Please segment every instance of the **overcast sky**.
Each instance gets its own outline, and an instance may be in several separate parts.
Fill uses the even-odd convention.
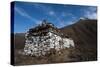
[[[91,19],[97,19],[97,7],[95,6],[87,6],[73,5],[57,4],[48,4],[38,3],[22,2],[15,2],[14,11],[14,32],[17,33],[22,32],[26,32],[28,29],[36,26],[42,22],[42,20],[46,19],[48,21],[52,23],[59,28],[64,27],[64,26],[72,24],[79,20],[81,18],[85,17]]]

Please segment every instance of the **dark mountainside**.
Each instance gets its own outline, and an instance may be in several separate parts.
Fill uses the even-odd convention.
[[[70,57],[75,57],[83,61],[84,61],[88,60],[86,61],[90,60],[96,60],[97,58],[97,20],[91,20],[87,19],[85,20],[80,20],[76,23],[72,25],[64,27],[65,28],[61,28],[61,31],[65,34],[66,34],[74,40],[75,44],[75,51],[72,52],[72,54],[75,54]]]
[[[14,39],[15,49],[23,49],[24,48],[25,38],[25,33],[15,33],[14,35]]]
[[[74,40],[75,44],[75,48],[63,50],[63,52],[65,52],[64,54],[60,56],[56,55],[57,56],[52,55],[48,57],[50,58],[46,57],[43,58],[45,59],[38,58],[34,58],[27,56],[29,57],[22,55],[19,54],[21,53],[20,50],[23,51],[25,44],[25,39],[24,35],[26,34],[22,33],[18,33],[14,35],[15,37],[14,41],[16,42],[14,42],[15,48],[15,63],[16,65],[31,64],[35,64],[48,63],[52,63],[65,62],[82,61],[92,61],[97,60],[97,20],[91,20],[88,19],[84,20],[80,20],[74,24],[67,26],[64,27],[60,29],[62,33],[63,32],[65,34],[66,34]],[[63,59],[65,60],[62,60]]]

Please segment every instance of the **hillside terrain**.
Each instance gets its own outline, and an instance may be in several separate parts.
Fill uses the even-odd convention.
[[[75,44],[75,51],[73,51],[74,53],[73,58],[74,57],[76,57],[74,55],[76,55],[77,59],[78,58],[83,61],[90,60],[96,60],[97,58],[97,20],[92,20],[86,19],[88,20],[80,20],[74,24],[72,25],[61,28],[61,31],[65,34],[66,34],[74,40]]]
[[[68,62],[85,61],[92,61],[97,60],[97,20],[88,20],[90,19],[82,20],[81,19],[74,24],[60,28],[60,30],[63,34],[67,35],[66,34],[74,40],[75,44],[75,48],[65,49],[67,50],[62,50],[62,55],[59,56],[58,54],[54,55],[50,55],[45,57],[39,57],[41,58],[35,57],[25,56],[22,54],[21,56],[21,54],[23,51],[23,49],[25,45],[25,33],[18,33],[14,34],[14,48],[15,54],[14,52],[15,58],[15,65],[19,65],[32,64],[37,64],[52,63]]]

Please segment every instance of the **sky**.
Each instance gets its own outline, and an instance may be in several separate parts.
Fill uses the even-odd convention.
[[[37,26],[39,24],[41,24],[44,19],[48,21],[49,22],[53,23],[56,27],[60,28],[68,25],[73,24],[76,22],[81,18],[97,19],[97,7],[95,6],[90,6],[76,5],[60,4],[47,4],[47,3],[45,4],[41,3],[25,2],[15,2],[14,9],[14,33],[20,33],[27,32],[29,28],[31,28]]]

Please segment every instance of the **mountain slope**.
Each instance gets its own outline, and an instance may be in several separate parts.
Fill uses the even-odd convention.
[[[61,30],[65,35],[66,33],[69,37],[73,38],[73,39],[75,43],[75,49],[72,54],[74,54],[73,57],[75,57],[80,58],[78,59],[83,61],[86,60],[96,60],[97,58],[97,20],[92,20],[86,19],[88,20],[80,20],[74,24],[72,25],[61,28]]]
[[[14,35],[14,41],[15,49],[23,49],[25,45],[24,46],[25,42],[25,33],[17,33],[15,34]]]
[[[22,53],[25,45],[25,33],[20,33],[14,34],[14,44],[15,50],[14,48],[15,52],[14,51],[15,59],[15,64],[18,65],[33,64],[38,64],[49,63],[64,62],[69,62],[80,61],[78,62],[83,61],[92,61],[97,60],[97,20],[80,20],[74,24],[61,28],[60,31],[61,32],[66,35],[68,35],[68,37],[70,37],[74,40],[75,44],[75,48],[68,49],[62,50],[62,53],[59,57],[58,53],[55,55],[50,55],[46,57],[42,57],[38,58],[29,56],[26,56],[21,54],[20,55],[21,51]]]

